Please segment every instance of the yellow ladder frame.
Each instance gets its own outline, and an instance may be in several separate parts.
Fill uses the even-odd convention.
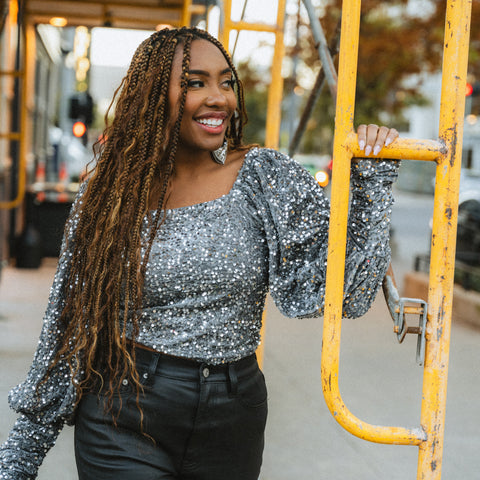
[[[16,49],[21,49],[21,54],[22,64],[20,70],[16,71],[12,70],[4,71],[0,71],[0,77],[18,77],[20,80],[20,89],[21,93],[20,104],[20,127],[18,132],[0,132],[0,140],[14,141],[19,142],[19,157],[18,172],[17,193],[15,199],[0,202],[0,209],[13,209],[19,207],[22,203],[24,198],[26,187],[26,142],[26,125],[27,121],[26,92],[27,44],[30,40],[26,33],[25,24],[16,26],[22,29],[20,33],[22,37],[21,45],[16,45]],[[10,0],[8,17],[11,24],[17,24],[18,6],[18,0]]]
[[[432,161],[437,163],[430,266],[425,358],[420,427],[412,429],[371,425],[357,418],[348,410],[341,397],[338,382],[343,289],[349,190],[350,164],[352,158],[365,156],[357,145],[356,136],[353,132],[354,106],[361,2],[357,0],[343,0],[338,91],[335,129],[331,213],[328,250],[328,260],[321,370],[324,395],[329,409],[336,420],[349,432],[367,441],[390,444],[415,445],[419,447],[417,479],[429,480],[440,479],[442,458],[452,304],[458,198],[460,171],[471,9],[471,0],[448,0],[445,27],[439,140],[399,139],[384,151],[387,158]]]
[[[224,27],[219,39],[228,51],[229,47],[229,39],[231,30],[243,30],[265,32],[270,32],[275,34],[275,43],[271,69],[271,81],[268,94],[267,116],[265,146],[272,148],[278,148],[279,137],[280,133],[281,109],[283,86],[283,79],[281,74],[284,51],[284,29],[286,0],[278,0],[277,7],[277,18],[275,26],[263,23],[255,23],[242,21],[234,22],[231,18],[232,4],[232,0],[224,0]]]
[[[283,87],[283,78],[281,73],[284,54],[284,29],[286,0],[278,0],[277,9],[277,17],[275,25],[270,25],[263,23],[254,23],[242,21],[235,22],[231,20],[232,0],[224,0],[224,26],[220,36],[220,40],[226,49],[229,50],[230,31],[235,30],[239,31],[242,30],[266,32],[270,32],[275,34],[275,43],[271,69],[271,80],[268,92],[267,115],[266,126],[265,147],[278,149],[279,144],[281,117],[281,110]],[[264,342],[263,340],[256,352],[259,364],[263,366],[264,352]],[[265,338],[266,309],[264,311],[262,320],[261,339]]]

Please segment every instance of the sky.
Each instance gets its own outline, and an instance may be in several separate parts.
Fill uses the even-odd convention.
[[[108,28],[95,28],[92,32],[90,59],[93,65],[112,66],[128,66],[137,46],[153,32],[148,31],[116,29]],[[256,63],[270,63],[270,58],[265,58],[272,54],[265,51],[266,49],[258,48],[259,42],[266,42],[273,43],[274,38],[273,34],[250,32],[242,32],[236,49],[235,61],[252,57]],[[272,2],[268,1],[247,0],[247,6],[244,19],[248,21],[265,22],[273,25],[276,20],[276,8],[272,8]],[[234,0],[232,6],[232,17],[235,21],[240,18],[244,0]],[[118,48],[119,44],[123,47]]]

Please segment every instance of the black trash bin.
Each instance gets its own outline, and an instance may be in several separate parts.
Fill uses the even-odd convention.
[[[68,217],[72,202],[62,202],[46,200],[44,201],[38,201],[36,193],[32,192],[28,192],[26,196],[26,227],[16,242],[15,251],[16,265],[20,268],[39,268],[42,257],[58,257],[61,248],[61,244],[65,223]]]
[[[32,222],[28,222],[22,234],[18,238],[15,245],[16,263],[17,268],[29,268],[34,269],[40,267],[42,258],[42,252],[41,237],[38,231],[35,227]]]

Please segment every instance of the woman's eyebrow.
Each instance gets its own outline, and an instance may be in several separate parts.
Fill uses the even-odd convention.
[[[208,77],[210,76],[210,73],[207,71],[203,70],[199,70],[193,69],[195,70],[189,70],[188,72],[189,74],[200,75]],[[223,75],[228,73],[232,73],[232,69],[228,67],[229,68],[226,68],[220,72],[220,75]]]

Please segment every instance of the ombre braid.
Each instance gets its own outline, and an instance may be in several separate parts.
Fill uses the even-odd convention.
[[[113,395],[118,389],[122,379],[127,378],[136,385],[137,398],[142,387],[135,366],[135,349],[128,348],[126,336],[127,320],[132,326],[131,339],[133,343],[138,333],[138,318],[142,303],[142,292],[146,266],[154,238],[164,219],[168,188],[173,172],[186,96],[191,42],[197,39],[203,39],[211,42],[221,50],[236,80],[237,109],[230,122],[226,134],[230,151],[243,148],[242,139],[243,127],[247,120],[244,103],[243,88],[231,59],[221,44],[206,32],[192,27],[156,32],[139,46],[134,55],[126,76],[117,90],[105,118],[107,126],[100,142],[94,146],[96,163],[82,197],[70,217],[79,216],[74,238],[70,267],[65,286],[65,305],[60,316],[60,327],[63,334],[63,341],[47,374],[47,379],[60,360],[68,362],[77,392],[77,403],[96,380],[107,381],[104,385],[108,400],[108,410],[112,407]],[[183,47],[181,90],[176,117],[169,111],[168,96],[173,59],[178,47]],[[155,188],[159,190],[158,210],[164,214],[155,216],[143,257],[141,253],[142,241],[142,224],[149,211]],[[108,123],[108,114],[117,98],[113,123]]]

